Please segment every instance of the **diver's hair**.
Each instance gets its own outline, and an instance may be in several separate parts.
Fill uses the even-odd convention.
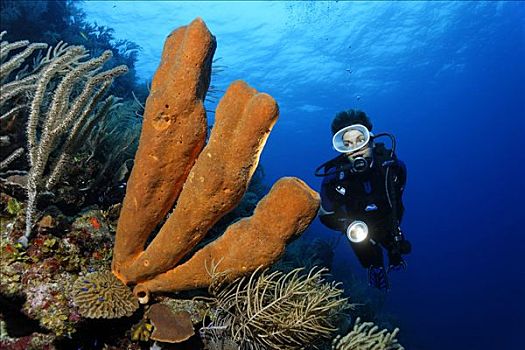
[[[332,122],[331,127],[332,135],[333,135],[343,128],[352,125],[356,124],[360,124],[366,127],[370,131],[372,131],[373,125],[366,113],[360,110],[350,109],[350,110],[337,113],[337,114]]]

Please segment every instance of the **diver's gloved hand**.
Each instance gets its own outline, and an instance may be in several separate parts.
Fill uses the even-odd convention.
[[[397,271],[402,269],[406,269],[406,263],[402,257],[400,251],[397,249],[393,249],[388,252],[389,262],[389,264],[387,272],[393,271]]]
[[[382,267],[377,267],[372,266],[368,270],[369,285],[379,289],[387,291],[389,288],[389,283],[387,275],[385,269]]]
[[[400,241],[398,245],[399,252],[404,255],[405,255],[409,254],[412,250],[412,248],[411,244],[408,240],[404,239],[405,240]]]
[[[401,260],[395,264],[390,263],[388,268],[386,272],[395,271],[405,270],[407,267],[407,265],[405,261],[401,258]]]

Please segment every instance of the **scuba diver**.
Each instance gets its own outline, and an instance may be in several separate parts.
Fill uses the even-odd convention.
[[[395,153],[396,143],[394,136],[388,133],[372,134],[372,123],[363,111],[353,109],[338,113],[331,124],[333,148],[341,154],[319,166],[314,174],[323,178],[321,189],[321,207],[319,211],[320,220],[328,228],[339,231],[346,235],[361,265],[368,269],[369,284],[379,289],[389,290],[387,272],[407,267],[402,256],[411,252],[411,244],[405,238],[400,226],[404,211],[402,196],[406,180],[406,168],[404,163],[398,159]],[[387,149],[383,143],[376,142],[377,138],[388,136],[391,141],[391,149]],[[389,262],[388,269],[384,269],[382,246],[387,250]]]

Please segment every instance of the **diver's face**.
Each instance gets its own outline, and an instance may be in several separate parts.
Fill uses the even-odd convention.
[[[347,147],[354,149],[362,145],[363,142],[365,142],[365,135],[359,131],[357,130],[349,130],[342,136],[344,146]]]
[[[357,130],[350,130],[342,136],[344,146],[353,149],[361,147],[366,140],[366,138],[364,134]],[[367,145],[357,151],[345,153],[351,159],[359,156],[363,156],[365,157],[371,155],[371,149],[369,142]]]

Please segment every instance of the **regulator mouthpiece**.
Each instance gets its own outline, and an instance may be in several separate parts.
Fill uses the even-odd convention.
[[[353,171],[358,172],[363,172],[367,169],[369,168],[370,164],[366,158],[362,157],[356,157],[352,162]]]

